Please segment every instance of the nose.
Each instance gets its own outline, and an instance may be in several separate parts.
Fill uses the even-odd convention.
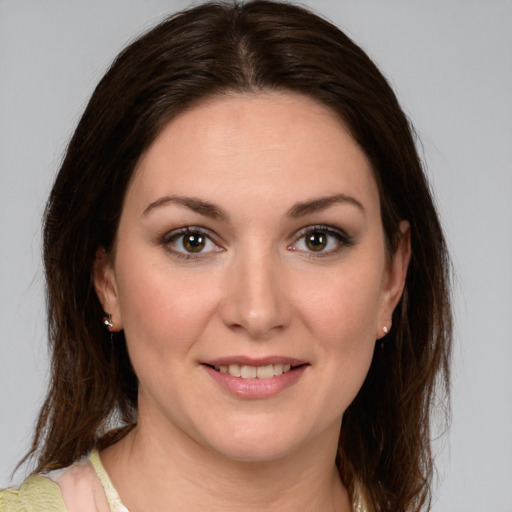
[[[227,270],[227,280],[224,299],[220,305],[220,313],[223,323],[231,329],[245,332],[251,339],[266,340],[289,325],[292,314],[292,308],[287,296],[287,288],[284,275],[276,257],[272,257],[269,251],[258,251],[258,254],[243,256],[242,255],[234,260]]]

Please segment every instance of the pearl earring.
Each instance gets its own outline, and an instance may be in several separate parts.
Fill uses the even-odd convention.
[[[112,321],[112,315],[108,313],[105,313],[104,316],[103,320],[103,324],[110,330],[111,329],[115,326],[114,325]]]
[[[387,335],[389,331],[387,326],[384,326],[383,328],[383,332]]]

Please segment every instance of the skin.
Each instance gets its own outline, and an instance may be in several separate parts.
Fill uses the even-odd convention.
[[[219,96],[190,109],[170,122],[143,156],[125,197],[114,254],[99,250],[94,269],[95,286],[104,309],[112,315],[115,330],[124,329],[132,362],[139,381],[139,418],[137,427],[124,439],[100,455],[125,504],[132,512],[168,510],[218,510],[351,510],[351,503],[335,469],[334,461],[343,414],[360,389],[370,366],[376,339],[381,338],[402,293],[410,252],[407,221],[401,222],[402,238],[395,255],[386,254],[378,191],[369,161],[342,123],[327,108],[306,97],[282,93]],[[232,356],[258,358],[281,356],[305,362],[301,376],[276,394],[262,398],[248,398],[226,390],[205,369],[204,362]],[[204,249],[197,253],[187,252],[176,229],[199,226],[206,231]],[[312,251],[303,230],[313,227],[313,236],[328,242]],[[197,200],[216,206],[197,211]]]

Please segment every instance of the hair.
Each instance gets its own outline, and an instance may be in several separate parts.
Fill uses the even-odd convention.
[[[102,325],[103,310],[93,288],[92,267],[98,248],[113,249],[125,193],[142,154],[147,150],[166,123],[201,100],[230,93],[287,92],[311,97],[336,113],[371,161],[380,196],[382,221],[389,254],[397,248],[400,220],[407,219],[410,224],[412,255],[403,296],[393,314],[393,326],[382,347],[377,342],[371,367],[360,392],[344,414],[337,463],[342,480],[352,494],[361,489],[370,510],[397,512],[430,509],[433,460],[431,445],[432,414],[439,403],[448,411],[450,350],[452,337],[450,297],[450,267],[443,233],[416,147],[414,133],[389,84],[363,50],[335,26],[304,8],[280,2],[258,0],[245,3],[209,2],[171,16],[124,49],[97,86],[72,137],[48,201],[44,221],[44,260],[47,283],[48,330],[51,355],[51,377],[47,397],[42,407],[29,456],[37,458],[37,472],[68,466],[93,448],[108,446],[122,437],[137,421],[137,380],[129,360],[123,333],[116,333],[114,341]],[[123,428],[110,431],[115,424]]]

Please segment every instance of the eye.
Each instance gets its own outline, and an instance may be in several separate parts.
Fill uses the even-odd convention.
[[[327,246],[330,240],[327,234],[323,232],[319,231],[314,231],[304,236],[304,240],[305,244],[309,250],[316,252],[323,251]]]
[[[222,250],[211,238],[205,231],[199,228],[187,227],[172,232],[166,235],[162,241],[163,245],[171,252],[179,257],[190,258],[203,253],[217,252]]]
[[[312,256],[326,256],[335,253],[344,246],[352,245],[352,241],[348,235],[339,229],[328,226],[311,226],[301,231],[296,241],[288,249],[308,253]]]

